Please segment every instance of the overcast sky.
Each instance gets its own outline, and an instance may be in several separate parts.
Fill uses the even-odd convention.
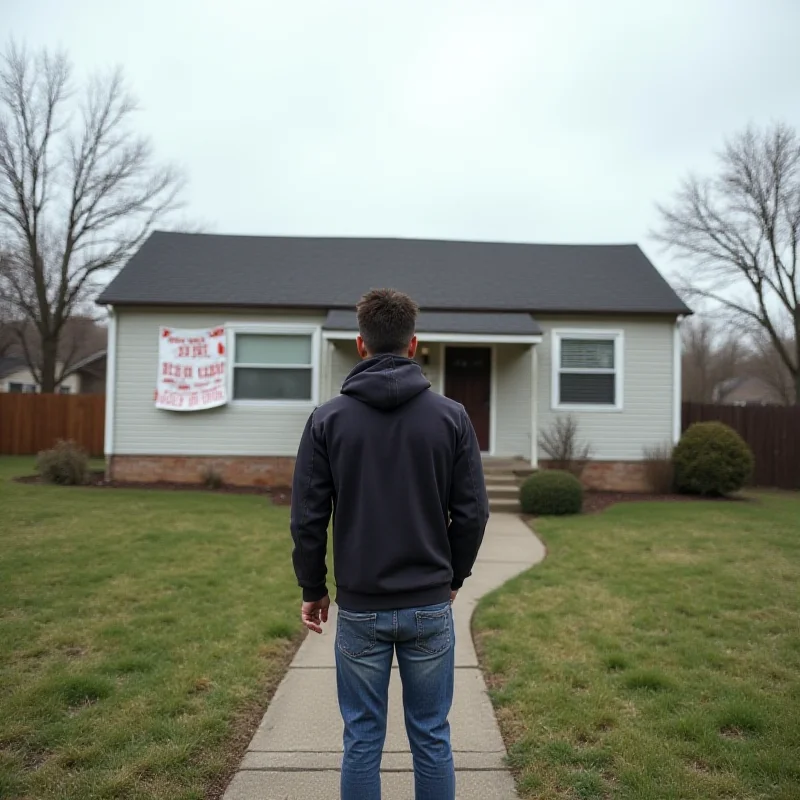
[[[20,42],[67,48],[80,75],[120,63],[142,105],[138,123],[152,138],[160,158],[180,162],[189,174],[188,213],[216,232],[272,234],[430,237],[541,242],[638,242],[663,270],[669,265],[647,234],[656,221],[654,203],[668,199],[687,170],[708,171],[724,138],[747,124],[782,119],[800,128],[800,0],[483,0],[360,0],[255,1],[145,0],[120,4],[103,0],[0,0],[2,27]]]

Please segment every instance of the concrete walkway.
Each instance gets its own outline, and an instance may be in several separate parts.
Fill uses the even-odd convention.
[[[334,660],[335,613],[322,636],[309,633],[272,701],[237,772],[224,795],[224,800],[304,800],[314,797],[332,800],[339,797],[339,769],[342,747],[342,724],[337,705]],[[457,598],[453,611],[456,630],[456,677],[454,705],[450,717],[457,781],[457,800],[511,800],[517,797],[511,776],[503,764],[506,753],[478,664],[471,636],[470,619],[479,598],[519,573],[544,559],[544,546],[517,516],[497,513],[491,517],[476,567]],[[401,683],[395,666],[390,684],[388,731],[382,764],[382,795],[385,800],[412,800],[414,794],[412,764],[402,718]]]

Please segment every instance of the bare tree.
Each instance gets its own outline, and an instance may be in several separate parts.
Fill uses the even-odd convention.
[[[0,63],[0,239],[4,242],[7,265],[0,279],[0,295],[21,322],[19,343],[43,392],[51,392],[70,371],[70,354],[59,364],[59,345],[66,321],[86,307],[100,280],[125,262],[146,238],[156,221],[177,206],[183,179],[173,167],[156,165],[149,140],[135,134],[131,125],[136,106],[119,70],[90,80],[80,93],[73,89],[70,63],[64,53],[30,52],[11,43]],[[40,358],[34,358],[26,331],[35,330]]]
[[[683,343],[682,387],[684,401],[700,403],[711,403],[716,401],[716,390],[724,382],[737,377],[748,352],[741,338],[729,329],[720,329],[710,317],[698,315],[685,320],[681,327]]]
[[[662,224],[655,236],[688,265],[683,276],[683,288],[687,297],[708,301],[728,312],[739,326],[748,330],[755,326],[766,335],[791,376],[800,403],[800,282],[798,257],[800,248],[800,141],[795,131],[786,125],[777,124],[763,131],[749,128],[729,141],[719,157],[719,172],[716,177],[704,179],[692,176],[685,180],[671,207],[659,206]],[[793,333],[790,344],[780,333],[787,321]]]
[[[788,406],[798,404],[797,388],[790,372],[769,337],[762,335],[755,337],[755,349],[748,362],[747,368],[749,372],[762,381],[773,391],[776,401]],[[787,334],[784,341],[784,348],[790,351],[796,346]]]

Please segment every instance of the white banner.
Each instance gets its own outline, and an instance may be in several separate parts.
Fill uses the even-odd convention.
[[[180,411],[197,411],[217,407],[227,403],[227,377],[226,340],[224,328],[194,330],[167,328],[161,327],[159,338],[159,366],[155,402],[156,408]]]

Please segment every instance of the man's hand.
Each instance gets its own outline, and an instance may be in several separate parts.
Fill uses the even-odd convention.
[[[301,617],[303,623],[307,629],[321,635],[322,631],[321,623],[327,623],[329,609],[331,602],[328,595],[315,602],[302,602]]]
[[[452,592],[451,590],[450,601],[451,605],[455,602],[458,592],[458,590],[453,590]]]

